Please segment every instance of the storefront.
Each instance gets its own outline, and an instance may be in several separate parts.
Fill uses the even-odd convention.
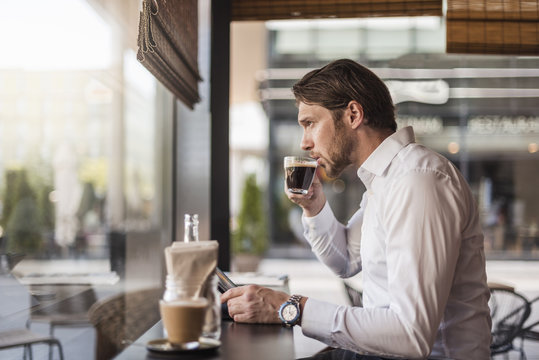
[[[440,53],[435,46],[420,53],[417,46],[427,30],[412,26],[404,30],[412,38],[407,49],[397,48],[397,52],[386,51],[394,40],[388,39],[384,48],[373,52],[342,53],[341,57],[350,57],[369,67],[385,81],[394,99],[399,127],[413,126],[417,141],[439,152],[454,162],[467,179],[478,202],[485,234],[485,246],[488,258],[519,259],[539,259],[539,188],[536,183],[539,176],[539,120],[537,102],[539,95],[539,59],[530,57],[451,55]],[[272,239],[276,256],[301,254],[306,245],[302,238],[299,220],[300,212],[288,203],[282,192],[282,155],[300,153],[301,130],[297,123],[297,112],[290,89],[294,82],[311,69],[328,63],[316,50],[319,46],[303,47],[306,52],[293,54],[279,53],[280,49],[291,52],[292,45],[283,46],[280,34],[284,30],[273,24],[269,28],[270,50],[269,68],[264,74],[260,87],[264,106],[270,121],[270,199]],[[324,179],[324,187],[336,215],[343,223],[357,210],[364,187],[353,171],[348,171],[339,179]],[[382,37],[385,30],[357,27],[356,31],[366,38]],[[318,33],[317,39],[324,39],[324,30],[311,24],[307,31]],[[303,256],[310,256],[306,249]],[[350,29],[342,30],[350,34]]]

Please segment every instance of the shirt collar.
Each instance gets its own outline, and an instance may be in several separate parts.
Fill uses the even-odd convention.
[[[383,141],[370,155],[358,170],[357,175],[363,180],[366,176],[365,172],[371,173],[375,176],[381,176],[385,171],[399,151],[409,144],[415,142],[415,138],[412,126],[408,126],[401,129],[394,133]],[[372,178],[372,176],[368,176],[368,178]]]

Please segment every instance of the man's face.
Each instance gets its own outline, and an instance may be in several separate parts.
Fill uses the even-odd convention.
[[[325,169],[327,175],[334,178],[339,176],[343,172],[345,168],[353,163],[352,158],[356,143],[353,131],[346,127],[342,118],[338,121],[336,126],[331,113],[328,109],[318,105],[310,105],[300,102],[298,116],[298,122],[303,129],[303,135],[301,143],[301,148],[309,152],[310,156],[317,159],[319,165]]]

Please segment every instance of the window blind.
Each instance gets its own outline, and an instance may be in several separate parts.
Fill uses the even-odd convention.
[[[442,0],[328,0],[232,0],[231,17],[233,21],[254,20],[293,19],[318,18],[348,18],[382,16],[442,16]]]
[[[447,0],[447,53],[501,54],[539,55],[539,0]]]
[[[164,0],[143,0],[139,23],[138,46],[137,59],[160,81],[178,98],[191,108],[200,100],[198,89],[198,83],[201,79],[198,70],[198,17],[197,0],[168,1]]]

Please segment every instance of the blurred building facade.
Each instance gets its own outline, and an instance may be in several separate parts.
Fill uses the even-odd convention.
[[[399,127],[413,125],[418,141],[434,149],[454,162],[467,179],[479,205],[485,236],[485,247],[490,258],[517,259],[539,259],[539,189],[536,185],[539,174],[539,118],[536,105],[539,95],[539,61],[537,57],[458,55],[445,54],[445,20],[439,17],[275,21],[255,23],[266,32],[267,57],[265,70],[251,73],[250,81],[256,80],[259,85],[258,95],[268,119],[269,140],[267,158],[269,167],[267,193],[272,245],[268,256],[301,257],[311,256],[303,237],[300,222],[301,212],[287,200],[283,193],[282,156],[300,153],[301,128],[297,125],[297,112],[290,87],[307,72],[337,58],[351,58],[369,67],[385,81],[394,99]],[[354,171],[347,171],[338,179],[324,178],[325,191],[338,219],[344,223],[358,207],[364,188]],[[232,57],[239,56],[248,61],[252,42],[245,42],[241,52],[233,49]],[[237,80],[233,66],[231,72],[232,84]],[[233,27],[241,28],[244,23],[233,23]]]
[[[51,267],[63,260],[79,260],[80,267],[61,270],[63,275],[78,273],[88,274],[89,268],[104,275],[114,273],[134,284],[150,282],[159,283],[162,271],[161,250],[171,239],[171,226],[163,214],[168,213],[172,203],[170,196],[173,122],[172,116],[173,98],[136,60],[136,39],[139,3],[119,2],[116,7],[135,26],[134,30],[98,1],[56,1],[46,4],[30,0],[10,5],[8,12],[13,15],[2,15],[2,31],[13,36],[3,37],[13,49],[0,60],[0,254],[18,254],[25,258],[13,272],[22,279],[31,273],[36,276],[49,276]],[[55,10],[62,7],[70,16],[66,17]]]

